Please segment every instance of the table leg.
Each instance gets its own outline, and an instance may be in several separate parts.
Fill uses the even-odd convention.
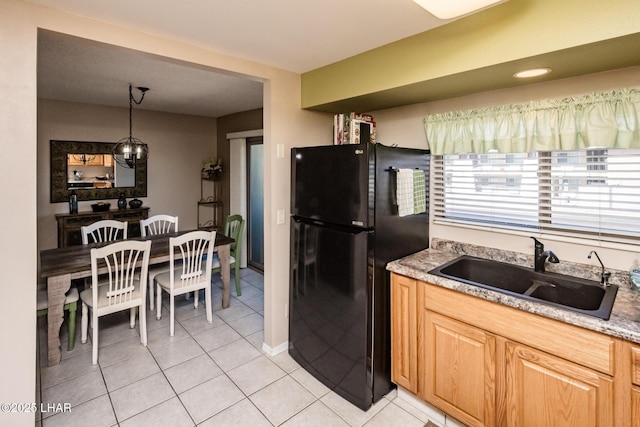
[[[221,271],[221,278],[223,286],[222,305],[223,308],[228,308],[230,304],[230,245],[222,245],[218,247],[218,256],[220,261]]]
[[[61,360],[60,343],[60,328],[64,319],[64,309],[65,293],[69,290],[71,283],[71,278],[69,274],[50,277],[47,280],[48,308],[48,313],[47,317],[48,323],[48,366],[57,365]]]

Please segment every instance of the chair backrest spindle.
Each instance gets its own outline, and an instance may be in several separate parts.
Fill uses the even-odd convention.
[[[146,219],[140,220],[141,237],[165,234],[173,232],[178,232],[178,216],[160,215],[156,215]]]
[[[211,266],[213,255],[213,247],[215,243],[215,231],[195,231],[170,239],[170,245],[172,249],[170,256],[170,263],[173,269],[181,268],[181,274],[171,274],[172,283],[171,287],[175,288],[186,287],[202,281],[211,281]],[[176,264],[176,261],[181,261],[181,263]]]
[[[102,221],[97,221],[87,226],[81,227],[82,242],[83,244],[112,242],[121,238],[126,241],[127,237],[128,222],[124,222],[113,220],[100,220]]]
[[[104,263],[108,278],[105,287],[106,306],[114,306],[128,302],[144,291],[145,287],[151,241],[124,241],[113,243],[104,247],[91,249],[91,257],[94,307],[98,307],[99,288],[98,284],[99,268]],[[142,274],[139,281],[136,272],[141,270]]]

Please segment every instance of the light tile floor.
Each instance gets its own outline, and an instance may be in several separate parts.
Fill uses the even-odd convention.
[[[215,304],[212,324],[207,323],[203,303],[194,310],[192,300],[176,297],[176,320],[174,337],[169,336],[168,298],[164,300],[162,320],[156,321],[154,312],[147,312],[148,347],[140,346],[139,328],[129,329],[128,314],[124,312],[101,318],[99,326],[100,344],[98,365],[91,365],[91,341],[81,344],[79,315],[75,349],[67,352],[66,323],[61,327],[62,359],[61,364],[51,367],[46,366],[46,323],[39,320],[39,360],[38,385],[40,401],[46,404],[70,403],[71,411],[58,413],[54,410],[37,415],[36,426],[188,426],[346,426],[423,427],[429,420],[427,415],[398,397],[395,391],[364,412],[334,393],[299,366],[286,352],[271,358],[262,352],[263,334],[263,276],[249,269],[242,269],[242,297],[236,297],[232,279],[233,295],[229,309],[220,308],[221,292],[219,279],[214,279],[212,286]]]

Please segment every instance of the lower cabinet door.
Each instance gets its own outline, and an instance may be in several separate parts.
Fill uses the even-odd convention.
[[[416,280],[393,274],[391,288],[391,325],[392,357],[392,381],[398,385],[416,394],[418,393],[418,374],[417,369],[418,361],[417,348],[418,344],[417,331],[417,285]]]
[[[423,395],[421,397],[468,426],[491,426],[496,424],[495,394],[496,354],[496,340],[494,336],[482,330],[427,310],[424,310],[424,368],[422,372]]]
[[[517,343],[506,342],[506,418],[508,426],[570,426],[581,427],[614,425],[613,410],[613,380],[608,376]]]
[[[631,412],[632,420],[631,426],[640,426],[640,388],[634,386],[631,391],[632,397],[632,408]]]

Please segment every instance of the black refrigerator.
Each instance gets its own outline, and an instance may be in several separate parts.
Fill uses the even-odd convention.
[[[394,388],[390,378],[390,274],[385,270],[388,262],[429,247],[428,220],[428,192],[425,212],[400,216],[398,212],[397,177],[399,169],[423,170],[428,191],[429,151],[363,143],[351,145],[293,148],[291,155],[292,169],[289,330],[289,354],[306,370],[328,387],[364,411]]]

